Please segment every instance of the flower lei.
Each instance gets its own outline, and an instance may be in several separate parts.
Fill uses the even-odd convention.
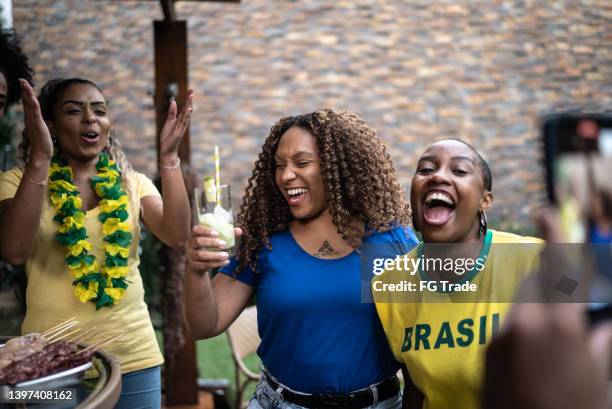
[[[94,255],[90,254],[92,247],[83,223],[85,215],[78,189],[72,181],[73,171],[64,160],[57,156],[52,159],[49,172],[49,191],[50,201],[57,213],[53,220],[60,225],[56,234],[56,241],[61,245],[66,246],[68,250],[65,260],[74,279],[72,283],[76,297],[83,303],[90,301],[95,303],[97,309],[117,303],[123,296],[128,286],[127,280],[129,247],[133,237],[129,230],[129,225],[126,221],[129,215],[127,210],[128,198],[121,185],[121,173],[115,161],[111,160],[106,152],[102,152],[96,165],[97,175],[92,177],[91,185],[101,200],[99,204],[101,211],[98,218],[102,224],[105,258],[105,264],[100,268]]]

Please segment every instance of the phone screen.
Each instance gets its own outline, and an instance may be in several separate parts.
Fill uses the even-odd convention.
[[[544,122],[544,137],[546,158],[548,197],[558,207],[562,232],[567,243],[587,243],[588,263],[592,268],[591,283],[589,293],[589,313],[593,319],[601,319],[612,318],[612,115],[557,114],[546,118]]]

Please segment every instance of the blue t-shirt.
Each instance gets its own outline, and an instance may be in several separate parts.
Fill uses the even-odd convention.
[[[264,248],[259,255],[259,275],[247,268],[236,276],[238,280],[255,288],[258,313],[258,326],[261,343],[257,352],[267,370],[282,383],[295,390],[307,393],[345,393],[366,387],[391,376],[397,372],[398,366],[390,350],[373,303],[362,301],[362,287],[370,285],[371,275],[361,275],[363,252],[357,251],[338,259],[318,259],[300,247],[288,230],[271,236],[272,250]],[[408,252],[418,241],[410,228],[398,227],[388,232],[374,234],[365,238],[361,247],[376,252],[375,257],[393,257]],[[237,263],[233,258],[231,263],[219,271],[231,275]]]

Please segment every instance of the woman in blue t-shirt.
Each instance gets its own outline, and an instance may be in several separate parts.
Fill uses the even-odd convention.
[[[186,276],[185,291],[188,319],[193,335],[199,339],[215,336],[226,330],[256,294],[259,332],[262,340],[257,352],[264,366],[263,374],[249,408],[263,408],[400,407],[401,401],[396,373],[399,368],[390,351],[369,295],[371,273],[363,256],[394,257],[412,248],[417,241],[410,227],[410,210],[395,176],[395,171],[385,147],[374,131],[355,114],[326,109],[314,113],[282,118],[273,127],[263,146],[249,181],[238,219],[236,234],[242,236],[236,258],[229,258],[215,232],[200,226],[195,227],[189,249],[190,270]],[[213,267],[223,267],[212,281],[206,272]]]

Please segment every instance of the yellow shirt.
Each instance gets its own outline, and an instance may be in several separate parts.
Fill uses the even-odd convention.
[[[34,245],[32,255],[27,261],[25,267],[28,280],[26,295],[27,312],[22,327],[22,333],[41,332],[74,316],[79,322],[78,327],[86,330],[93,327],[102,333],[86,341],[91,344],[115,334],[124,333],[126,335],[103,347],[120,360],[123,373],[154,367],[163,363],[163,358],[159,349],[147,307],[144,301],[144,291],[139,269],[138,245],[140,238],[139,216],[140,212],[140,201],[143,197],[152,195],[161,196],[153,183],[144,175],[133,171],[128,174],[129,187],[124,186],[129,198],[129,216],[128,221],[133,238],[128,259],[129,273],[127,277],[129,286],[123,298],[115,305],[97,310],[93,302],[81,303],[74,293],[71,275],[64,260],[67,250],[55,241],[58,224],[52,220],[56,213],[50,204],[47,195],[44,201],[38,233]],[[103,264],[104,254],[101,248],[103,242],[102,223],[97,219],[101,209],[97,207],[86,213],[84,224],[93,248],[90,254],[94,254],[99,263]],[[0,201],[14,197],[22,177],[22,171],[15,167],[0,177]]]
[[[418,291],[419,282],[429,280],[421,272],[411,275],[396,269],[388,270],[373,280],[387,283],[414,282],[417,295],[402,298],[388,292],[374,292],[376,307],[390,346],[397,360],[405,364],[412,381],[424,396],[423,409],[467,409],[479,407],[479,396],[486,345],[499,328],[504,315],[510,307],[513,293],[522,279],[537,267],[542,240],[489,230],[481,256],[485,255],[484,267],[465,281],[476,285],[477,292],[456,292]],[[419,250],[413,250],[408,256],[415,256]]]

